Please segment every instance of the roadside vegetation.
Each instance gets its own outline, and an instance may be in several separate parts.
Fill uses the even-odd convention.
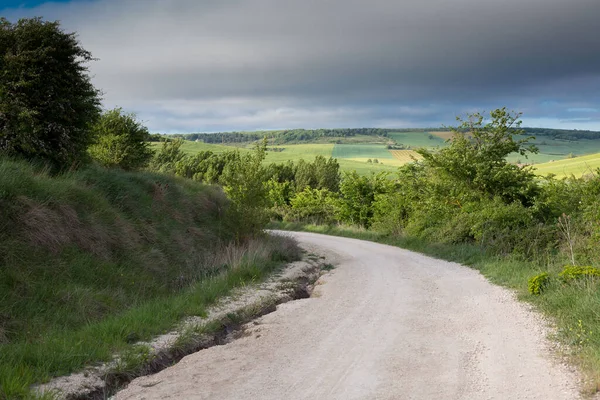
[[[136,342],[166,330],[187,315],[203,315],[207,306],[237,286],[260,280],[282,263],[299,258],[297,245],[262,233],[269,221],[285,228],[297,227],[382,241],[472,265],[497,282],[514,288],[556,319],[561,337],[600,383],[600,320],[597,316],[600,288],[597,271],[600,233],[600,179],[594,170],[580,178],[538,177],[527,161],[539,155],[539,147],[571,141],[571,132],[541,131],[545,145],[520,129],[519,116],[499,108],[487,116],[472,114],[450,131],[363,129],[290,130],[260,134],[246,133],[200,134],[194,139],[222,144],[195,143],[150,134],[134,115],[121,109],[101,110],[99,92],[90,84],[86,63],[93,60],[72,35],[61,31],[59,24],[30,18],[13,24],[0,19],[0,193],[0,398],[27,398],[32,384],[77,370],[90,363],[110,360],[116,353],[131,351]],[[600,139],[593,133],[580,133],[591,142]],[[417,136],[420,146],[401,143]],[[39,93],[53,93],[50,101]],[[562,147],[576,152],[572,144]],[[400,167],[400,156],[408,162]]]
[[[268,218],[263,145],[252,151],[236,151],[213,157],[206,169],[201,157],[191,157],[180,152],[175,142],[156,153],[148,143],[153,138],[135,116],[120,109],[101,110],[100,92],[91,85],[86,65],[93,57],[79,45],[74,34],[62,32],[58,23],[34,18],[13,23],[0,19],[0,190],[0,399],[32,398],[31,386],[119,356],[126,360],[137,351],[136,343],[170,330],[187,316],[203,316],[209,306],[236,287],[259,281],[284,264],[300,258],[300,250],[291,239],[265,235],[263,231]]]
[[[111,360],[115,354],[127,350],[137,342],[169,330],[188,315],[205,315],[206,308],[235,287],[264,279],[269,272],[299,256],[296,248],[277,239],[260,235],[236,240],[249,230],[232,211],[232,203],[219,188],[158,174],[91,167],[54,177],[22,161],[2,160],[0,164],[1,209],[0,248],[0,398],[26,397],[30,384],[76,371],[91,363]]]
[[[517,166],[507,161],[507,155],[516,153],[524,158],[539,151],[519,128],[519,116],[504,109],[492,111],[486,122],[483,115],[472,114],[455,129],[453,139],[448,146],[438,151],[418,149],[422,160],[401,167],[393,178],[380,173],[363,176],[353,173],[343,173],[338,191],[307,189],[293,196],[288,205],[277,209],[280,222],[272,222],[272,227],[295,230],[300,229],[372,240],[408,248],[476,267],[494,282],[516,289],[521,297],[536,304],[556,321],[559,339],[570,346],[571,353],[590,375],[591,389],[595,391],[600,380],[600,320],[597,313],[600,300],[599,258],[600,218],[598,203],[600,192],[599,170],[580,178],[537,177],[532,166]]]

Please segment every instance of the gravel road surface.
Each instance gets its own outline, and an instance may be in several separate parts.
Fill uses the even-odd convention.
[[[515,299],[511,292],[491,284],[472,269],[397,248],[364,241],[306,233],[285,233],[295,236],[310,251],[324,253],[335,258],[337,267],[320,279],[312,297],[280,305],[277,310],[250,324],[245,336],[226,345],[214,347],[185,357],[181,362],[157,374],[137,379],[117,395],[116,399],[267,399],[271,400],[322,399],[410,399],[421,400],[444,399],[519,399],[579,399],[577,374],[554,356],[546,336],[548,329],[541,318]]]

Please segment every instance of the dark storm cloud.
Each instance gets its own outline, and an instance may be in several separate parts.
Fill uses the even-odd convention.
[[[585,127],[598,121],[598,112],[575,117],[571,108],[600,108],[600,0],[416,0],[406,1],[308,0],[300,1],[256,0],[170,1],[100,0],[66,5],[50,4],[32,12],[63,21],[64,27],[78,31],[82,42],[101,60],[92,66],[96,83],[106,91],[106,104],[121,104],[138,109],[158,129],[187,130],[303,126],[432,125],[451,121],[456,113],[505,105],[525,112],[532,120],[568,120]]]

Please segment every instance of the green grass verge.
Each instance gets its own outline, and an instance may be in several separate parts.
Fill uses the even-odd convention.
[[[92,167],[54,177],[26,162],[0,158],[0,399],[28,397],[29,385],[77,370],[90,363],[106,360],[134,343],[169,329],[185,315],[203,315],[205,307],[234,287],[262,278],[285,259],[293,259],[294,249],[279,239],[262,238],[238,245],[233,242],[239,222],[227,212],[230,203],[220,189],[191,181],[158,174],[112,170]]]
[[[519,299],[530,303],[553,320],[557,329],[556,339],[566,345],[567,354],[575,364],[581,368],[586,378],[584,390],[589,393],[597,393],[600,383],[600,279],[584,279],[567,284],[558,278],[558,274],[569,261],[559,255],[535,262],[524,260],[514,256],[499,256],[486,253],[481,247],[468,244],[444,244],[427,242],[421,239],[384,234],[357,228],[340,226],[324,226],[274,222],[269,228],[296,231],[305,231],[367,240],[399,247],[415,251],[438,258],[463,264],[479,271],[493,283],[515,290]],[[528,292],[527,282],[530,277],[546,271],[552,276],[550,284],[541,295],[533,295]]]
[[[93,363],[111,360],[115,353],[128,353],[135,349],[135,341],[148,340],[157,335],[168,331],[187,316],[206,316],[206,309],[220,298],[229,294],[233,288],[262,281],[270,273],[282,265],[282,261],[269,259],[246,260],[216,277],[207,279],[193,285],[181,293],[154,299],[121,313],[87,325],[79,329],[54,329],[45,331],[43,339],[32,341],[21,341],[10,344],[0,345],[0,399],[26,398],[30,395],[29,389],[32,384],[46,381],[52,377],[69,374]]]

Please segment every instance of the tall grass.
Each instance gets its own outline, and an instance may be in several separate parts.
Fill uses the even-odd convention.
[[[31,384],[75,371],[90,363],[109,360],[114,353],[173,327],[176,322],[188,315],[203,315],[207,306],[235,287],[260,279],[283,262],[298,258],[298,247],[280,238],[261,237],[246,243],[234,243],[237,222],[228,215],[228,201],[220,189],[185,180],[149,173],[128,173],[120,171],[92,168],[59,176],[50,176],[44,170],[19,161],[0,159],[0,398],[27,397]]]

